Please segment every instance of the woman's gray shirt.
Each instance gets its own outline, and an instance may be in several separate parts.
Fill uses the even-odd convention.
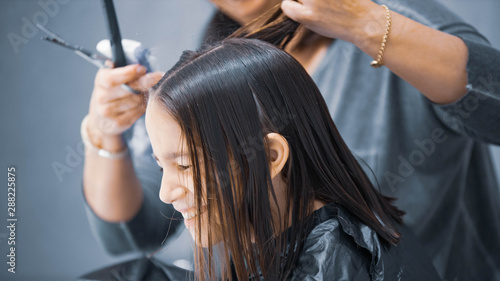
[[[392,0],[385,3],[394,11],[428,26],[457,36],[463,39],[469,49],[467,95],[453,104],[437,105],[425,98],[419,91],[384,67],[377,70],[370,67],[371,58],[352,44],[339,40],[334,41],[313,76],[324,97],[340,133],[354,154],[359,157],[369,175],[375,174],[380,190],[386,195],[397,198],[396,205],[407,213],[404,220],[420,239],[441,276],[449,280],[500,280],[500,193],[487,143],[500,144],[500,51],[493,49],[482,35],[440,4],[432,0]],[[88,218],[97,238],[108,251],[116,254],[133,251],[148,251],[158,248],[168,229],[172,230],[179,222],[166,219],[160,213],[171,215],[173,210],[158,199],[161,175],[150,153],[151,149],[144,127],[143,116],[127,133],[135,167],[146,194],[140,213],[129,222],[113,224],[102,221],[88,208]],[[390,48],[390,38],[386,47]]]

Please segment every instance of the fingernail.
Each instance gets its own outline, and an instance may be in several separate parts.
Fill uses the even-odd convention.
[[[106,60],[105,63],[105,67],[108,68],[113,68],[114,65],[112,61],[110,60]]]
[[[136,69],[137,73],[144,73],[146,70],[147,69],[143,66],[139,65]]]

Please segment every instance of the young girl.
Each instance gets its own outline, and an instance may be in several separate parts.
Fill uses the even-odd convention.
[[[150,90],[146,113],[146,126],[157,162],[163,171],[160,198],[183,215],[185,224],[197,245],[197,277],[201,279],[304,280],[438,280],[437,273],[419,249],[412,234],[402,225],[402,213],[377,191],[340,136],[318,89],[303,67],[291,56],[267,43],[252,39],[229,39],[197,52],[185,52],[178,63]]]

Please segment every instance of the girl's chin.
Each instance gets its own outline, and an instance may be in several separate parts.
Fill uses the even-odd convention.
[[[202,236],[201,239],[203,241],[197,241],[197,235],[195,229],[196,228],[188,228],[189,231],[191,235],[193,240],[197,246],[201,246],[201,247],[205,248],[209,247],[209,244],[207,240],[208,240],[206,236]]]

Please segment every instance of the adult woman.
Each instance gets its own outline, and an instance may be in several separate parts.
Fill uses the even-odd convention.
[[[428,260],[414,248],[412,237],[400,224],[402,212],[390,204],[389,200],[376,191],[338,133],[319,90],[302,66],[288,54],[262,41],[247,39],[230,39],[198,52],[186,52],[178,63],[151,89],[146,114],[146,125],[156,159],[163,172],[160,197],[183,215],[185,224],[199,247],[208,247],[209,262],[204,263],[204,254],[200,254],[198,260],[200,279],[206,271],[210,279],[217,279],[212,247],[218,243],[222,244],[221,258],[222,280],[227,280],[232,266],[239,280],[253,279],[258,280],[341,280],[396,280],[439,280],[438,276]],[[396,247],[401,237],[398,227],[404,232],[403,242]]]
[[[387,3],[392,12],[392,24],[383,59],[387,68],[375,70],[368,65],[377,52],[387,24],[385,10],[371,1],[303,0],[301,6],[286,0],[282,5],[285,13],[318,33],[299,44],[292,44],[287,49],[310,73],[323,94],[338,127],[350,149],[368,163],[381,183],[382,193],[398,198],[396,204],[408,214],[404,219],[420,238],[442,277],[469,280],[500,280],[500,222],[496,219],[500,214],[498,187],[486,143],[498,143],[500,138],[498,109],[500,105],[499,63],[500,56],[476,30],[432,0],[410,1],[406,0]],[[157,227],[160,223],[166,231],[170,222],[151,218],[158,213],[153,196],[142,190],[155,190],[159,178],[150,166],[147,140],[138,150],[137,139],[148,139],[141,132],[143,125],[141,120],[135,124],[132,149],[134,162],[144,179],[139,183],[129,157],[111,160],[93,155],[86,156],[84,185],[86,198],[95,214],[92,223],[102,228],[101,237],[111,237],[106,233],[113,232],[120,236],[136,238],[119,240],[104,238],[109,249],[116,252],[156,247],[164,239]],[[118,130],[102,132],[102,141],[95,139],[96,144],[109,151],[120,151],[127,146],[121,135],[143,112],[140,99],[120,90],[119,84],[133,81],[142,75],[135,72],[135,65],[126,68],[101,71],[96,78],[96,86],[90,110],[90,131],[99,130],[98,122],[103,120],[119,125]],[[220,9],[242,25],[250,18],[263,12],[271,1],[246,1],[214,0]],[[154,239],[142,239],[145,227],[157,232]],[[123,98],[132,110],[115,105],[118,97]],[[218,26],[227,26],[226,20],[216,22]]]

